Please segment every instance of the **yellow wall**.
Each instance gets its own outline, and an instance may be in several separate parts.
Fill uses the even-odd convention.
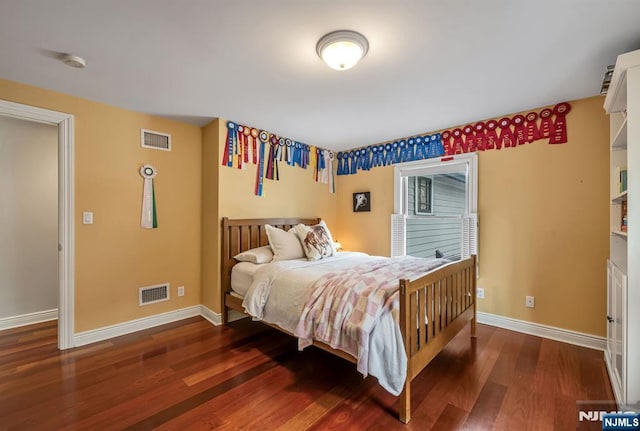
[[[199,127],[118,108],[0,79],[0,99],[73,114],[75,119],[75,331],[80,332],[198,304],[201,300],[201,250],[201,131]],[[141,198],[143,181],[138,168],[147,163],[157,166],[158,174],[155,183],[159,228],[154,230],[141,229],[140,224]],[[170,282],[172,288],[170,301],[138,307],[138,287]],[[140,148],[140,128],[149,129],[172,134],[173,151],[167,152]],[[82,225],[81,215],[83,211],[94,211],[94,225]],[[175,288],[180,285],[185,285],[185,296],[178,298]]]
[[[606,290],[606,260],[608,253],[608,120],[603,109],[601,96],[571,102],[572,109],[567,118],[569,143],[549,146],[544,140],[514,148],[479,152],[478,207],[480,220],[479,241],[480,278],[478,286],[485,288],[486,299],[477,301],[480,311],[601,336],[605,336]],[[376,254],[389,255],[389,217],[393,210],[393,167],[386,167],[338,178],[337,228],[334,234],[346,248]],[[357,191],[371,191],[372,213],[352,213],[351,194]],[[536,297],[536,309],[524,308],[526,294]]]
[[[219,262],[220,239],[219,235],[221,218],[320,217],[325,220],[330,229],[336,229],[336,195],[329,193],[328,184],[313,182],[313,168],[291,167],[281,162],[279,166],[280,181],[264,179],[263,196],[259,197],[254,195],[256,168],[253,164],[243,170],[220,166],[225,147],[226,133],[226,120],[218,118],[204,128],[203,167],[203,193],[203,231],[207,233],[203,246],[205,250],[215,241],[215,250],[210,250],[203,258],[203,304],[217,312],[221,311],[219,296],[220,287]],[[207,192],[208,187],[212,189],[216,170],[218,174],[217,191]],[[218,196],[217,215],[214,206],[214,196]],[[217,274],[213,274],[214,268]]]
[[[378,168],[355,175],[337,177],[337,195],[330,194],[326,185],[312,182],[312,170],[281,165],[281,182],[265,180],[263,197],[254,196],[255,166],[240,170],[220,166],[226,133],[225,120],[216,120],[203,128],[130,111],[0,79],[0,99],[74,114],[76,122],[75,203],[76,208],[75,317],[76,333],[201,303],[220,313],[219,287],[220,218],[289,217],[322,217],[345,249],[359,250],[378,255],[389,255],[389,217],[393,210],[393,167]],[[479,153],[480,274],[479,285],[485,288],[486,299],[478,301],[480,311],[597,335],[605,335],[606,263],[608,244],[608,122],[602,107],[602,97],[574,101],[568,119],[569,144],[551,146],[542,141],[512,149]],[[138,168],[148,162],[159,168],[156,184],[160,229],[145,230],[139,227],[142,183]],[[139,308],[137,301],[138,287],[166,282],[172,283],[171,301]],[[173,152],[142,149],[139,144],[140,127],[173,134]],[[371,191],[371,213],[352,213],[352,192]],[[95,225],[81,225],[81,211],[94,211]],[[536,296],[536,308],[532,310],[524,307],[524,295]],[[178,299],[174,288],[184,284],[187,296]]]

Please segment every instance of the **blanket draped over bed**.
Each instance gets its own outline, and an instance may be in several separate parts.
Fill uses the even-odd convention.
[[[397,395],[401,392],[406,378],[407,359],[398,323],[398,282],[400,278],[413,279],[447,262],[443,259],[423,259],[409,256],[390,259],[363,255],[359,253],[341,253],[340,257],[313,262],[287,261],[269,265],[256,273],[253,283],[243,301],[244,309],[256,319],[277,324],[299,337],[299,348],[304,348],[317,340],[350,354],[356,359],[358,371],[365,376],[371,374],[378,378],[380,384],[392,394]],[[270,313],[269,300],[284,301],[283,296],[296,295],[304,290],[304,298],[293,308],[297,308],[295,319]]]

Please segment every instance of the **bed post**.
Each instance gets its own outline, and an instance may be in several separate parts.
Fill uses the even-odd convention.
[[[404,346],[407,358],[407,373],[403,390],[400,396],[399,418],[401,422],[407,424],[411,418],[411,391],[410,387],[411,383],[412,373],[411,343],[410,338],[411,330],[410,326],[411,318],[409,310],[410,306],[406,288],[408,281],[403,278],[400,282],[400,323]]]
[[[472,254],[472,272],[471,276],[472,276],[471,282],[472,290],[471,289],[473,304],[473,316],[470,323],[470,333],[472,338],[476,338],[476,325],[477,303],[476,287],[477,277],[477,265],[476,267],[477,260],[477,256]]]
[[[220,259],[221,263],[221,270],[219,282],[220,282],[221,320],[221,324],[225,326],[228,322],[228,311],[225,302],[228,289],[228,273],[229,269],[228,266],[230,237],[229,230],[229,220],[227,217],[223,217],[221,222],[222,232],[222,239],[221,244],[222,246]]]

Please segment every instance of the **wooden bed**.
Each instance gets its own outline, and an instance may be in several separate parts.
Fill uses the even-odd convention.
[[[473,256],[467,259],[443,266],[414,281],[399,280],[400,309],[399,321],[407,357],[407,378],[400,399],[399,417],[402,422],[408,423],[411,417],[411,382],[465,325],[470,321],[471,337],[475,337],[476,329],[476,258]],[[264,225],[269,224],[286,230],[300,223],[311,225],[319,223],[320,219],[316,218],[301,219],[293,218],[263,219],[229,219],[225,217],[222,221],[222,276],[221,285],[222,323],[227,324],[229,310],[234,310],[244,313],[241,299],[231,295],[231,270],[237,261],[232,257],[243,251],[268,244]],[[344,352],[334,349],[324,343],[314,342],[316,346],[355,363],[355,358]]]

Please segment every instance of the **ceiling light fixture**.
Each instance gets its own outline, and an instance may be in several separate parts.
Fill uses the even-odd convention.
[[[86,60],[78,56],[66,53],[60,55],[60,60],[70,67],[79,68],[85,68],[86,66]]]
[[[317,43],[316,50],[319,57],[323,59],[328,66],[336,70],[347,70],[354,66],[367,54],[369,47],[366,37],[361,34],[354,31],[346,30],[337,30],[329,33],[323,36]]]

